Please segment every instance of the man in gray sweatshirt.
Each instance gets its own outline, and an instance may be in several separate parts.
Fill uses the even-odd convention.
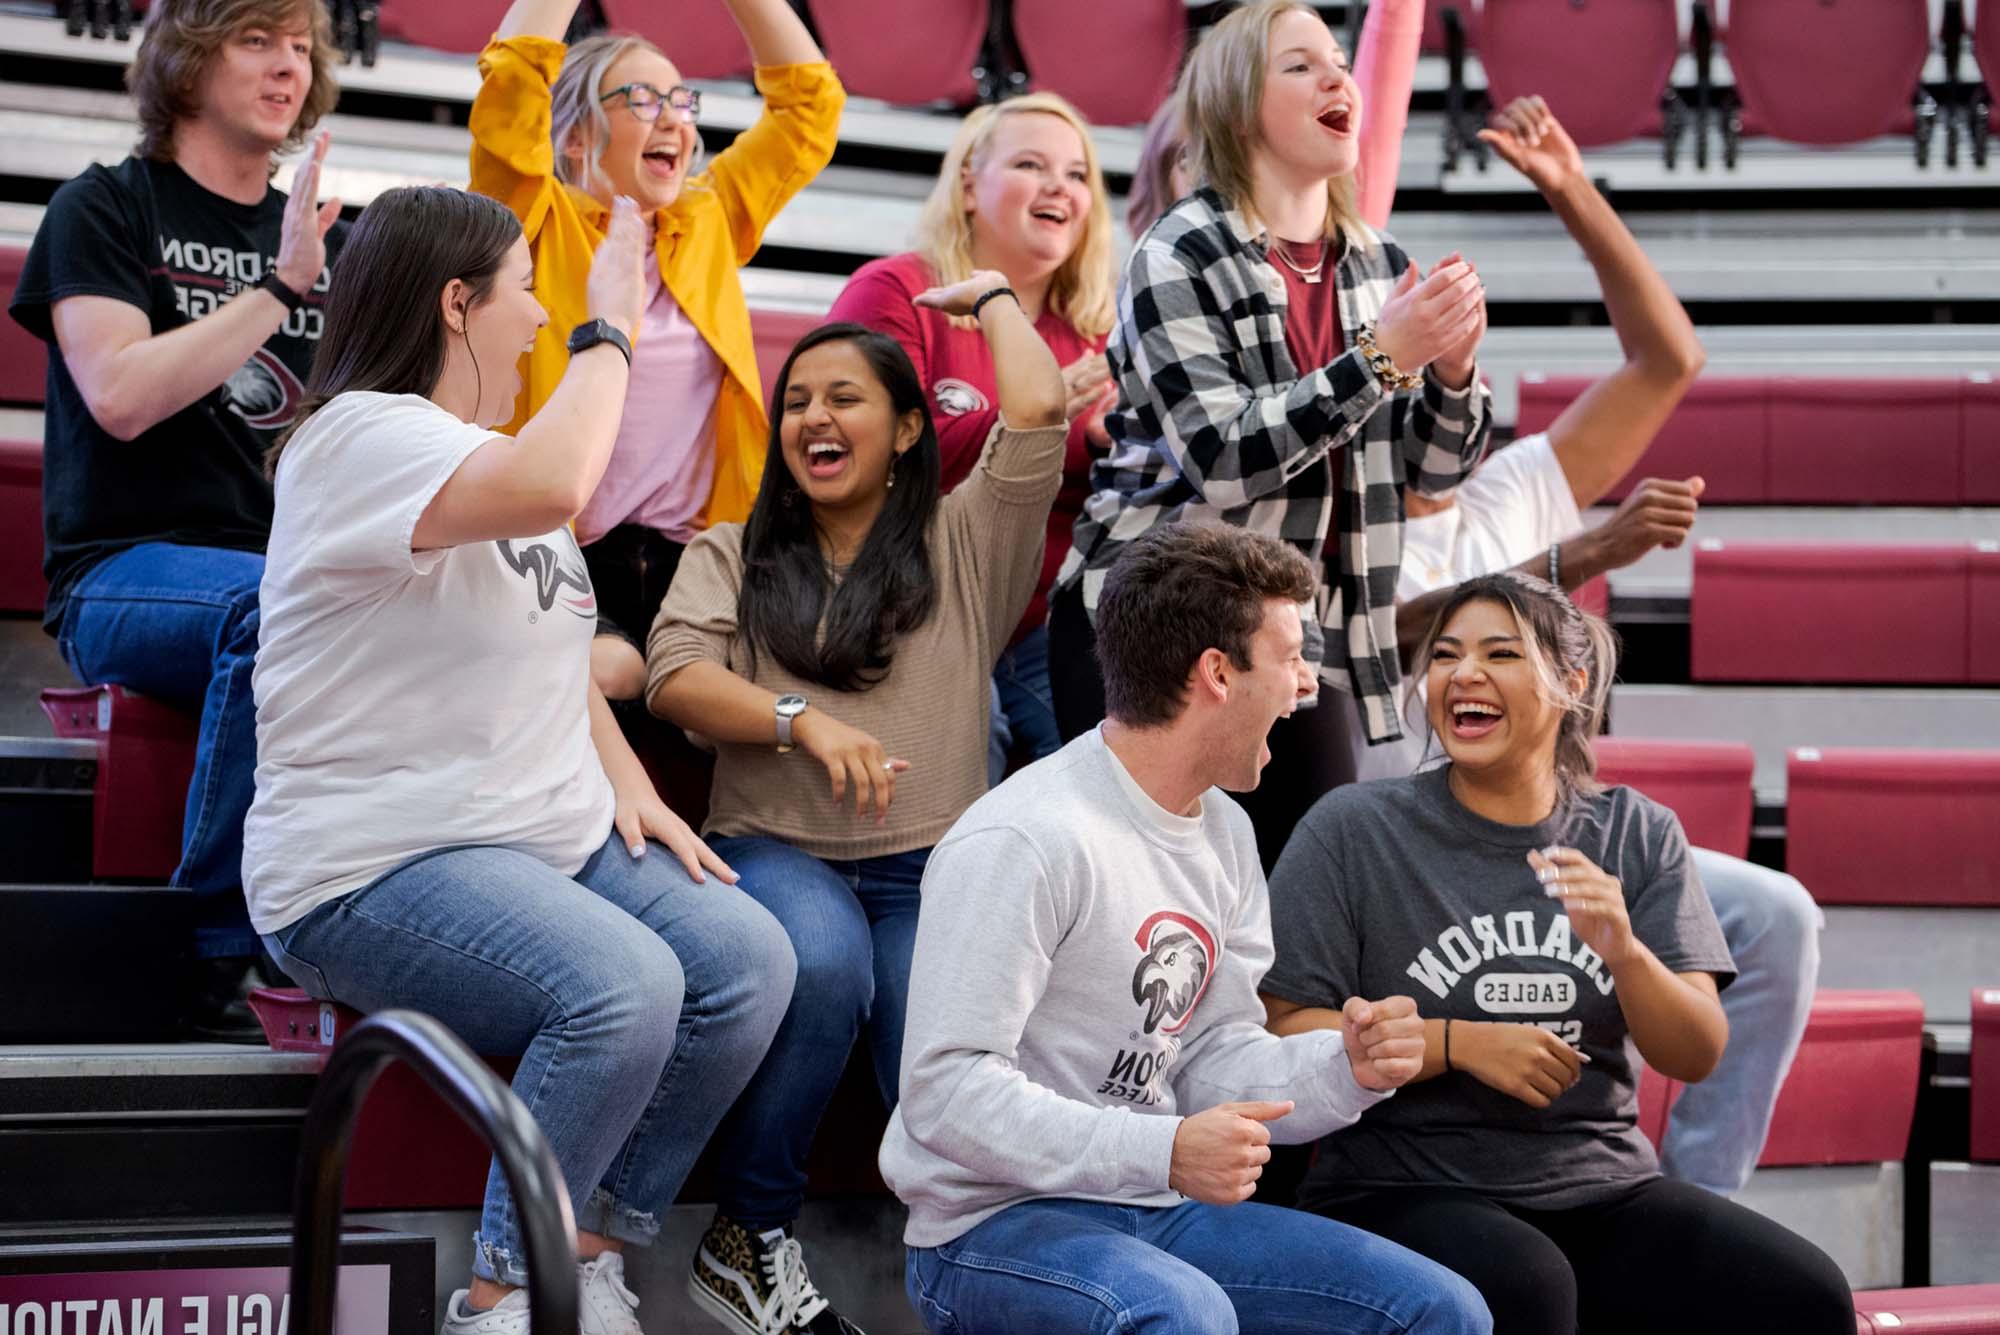
[[[1161,526],[1131,543],[1107,577],[1096,620],[1108,715],[1103,724],[975,802],[932,853],[923,886],[899,1096],[879,1157],[884,1177],[909,1208],[907,1284],[913,1304],[931,1332],[1189,1332],[1488,1332],[1492,1324],[1480,1296],[1459,1276],[1395,1244],[1319,1217],[1248,1202],[1272,1142],[1308,1142],[1349,1124],[1419,1070],[1423,1028],[1410,997],[1347,1001],[1344,1029],[1279,1038],[1266,1031],[1257,986],[1274,959],[1268,898],[1249,818],[1220,788],[1248,791],[1259,782],[1270,726],[1314,689],[1298,609],[1314,588],[1307,561],[1284,543],[1231,526]]]

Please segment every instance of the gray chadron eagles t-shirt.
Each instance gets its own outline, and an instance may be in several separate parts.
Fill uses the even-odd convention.
[[[1449,765],[1408,777],[1348,785],[1324,797],[1298,825],[1269,881],[1277,959],[1260,990],[1297,1003],[1338,1008],[1349,996],[1411,995],[1425,1017],[1538,1024],[1589,1056],[1578,1084],[1540,1111],[1459,1071],[1407,1087],[1367,1111],[1356,1125],[1326,1137],[1299,1196],[1306,1209],[1352,1190],[1421,1183],[1459,1186],[1518,1205],[1557,1209],[1592,1203],[1658,1173],[1656,1156],[1637,1126],[1636,1057],[1608,967],[1572,931],[1559,901],[1547,897],[1524,855],[1552,843],[1575,847],[1622,882],[1634,933],[1671,971],[1709,971],[1725,986],[1734,976],[1733,962],[1689,859],[1684,833],[1672,812],[1628,787],[1573,799],[1540,825],[1510,827],[1464,809],[1448,790]]]

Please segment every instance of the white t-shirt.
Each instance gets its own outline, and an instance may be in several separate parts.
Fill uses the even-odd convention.
[[[420,396],[353,392],[336,397],[314,414],[284,451],[261,595],[260,644],[254,675],[258,752],[254,800],[245,823],[243,883],[254,927],[269,933],[426,851],[457,845],[499,845],[534,855],[565,874],[575,873],[607,838],[616,802],[588,731],[588,654],[598,609],[579,548],[568,531],[413,554],[411,541],[418,518],[461,463],[495,433],[469,424]]]
[[[1397,599],[1404,602],[1483,574],[1509,568],[1585,528],[1572,488],[1546,433],[1536,433],[1489,455],[1456,491],[1456,504],[1438,513],[1406,518]],[[1399,742],[1372,747],[1356,737],[1357,775],[1360,779],[1399,777],[1413,773],[1434,751],[1416,683],[1407,683],[1412,689],[1404,704],[1405,737]]]

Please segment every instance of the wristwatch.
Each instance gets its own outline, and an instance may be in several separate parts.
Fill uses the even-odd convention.
[[[776,732],[778,741],[777,750],[779,754],[786,754],[794,749],[793,730],[793,721],[808,708],[808,701],[802,694],[790,693],[779,696],[775,702]]]
[[[569,336],[567,347],[571,356],[602,343],[608,343],[616,347],[623,355],[629,367],[632,359],[632,349],[629,341],[623,332],[606,320],[599,318],[578,325]]]

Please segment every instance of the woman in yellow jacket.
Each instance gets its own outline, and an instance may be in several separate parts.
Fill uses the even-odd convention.
[[[592,677],[611,700],[636,698],[644,688],[643,641],[688,540],[710,524],[745,520],[758,487],[769,428],[738,269],[752,257],[771,218],[831,159],[845,95],[833,71],[786,0],[724,0],[751,48],[765,111],[703,170],[697,95],[662,51],[636,35],[599,35],[567,48],[561,41],[579,0],[515,0],[480,59],[482,83],[471,110],[471,187],[506,204],[521,220],[534,260],[533,291],[552,317],[526,352],[521,369],[523,388],[509,432],[541,408],[565,372],[570,334],[587,321],[586,279],[616,196],[630,196],[652,225],[654,253],[646,309],[631,346],[632,370],[615,450],[598,489],[574,521],[594,588],[600,622],[592,656]]]

